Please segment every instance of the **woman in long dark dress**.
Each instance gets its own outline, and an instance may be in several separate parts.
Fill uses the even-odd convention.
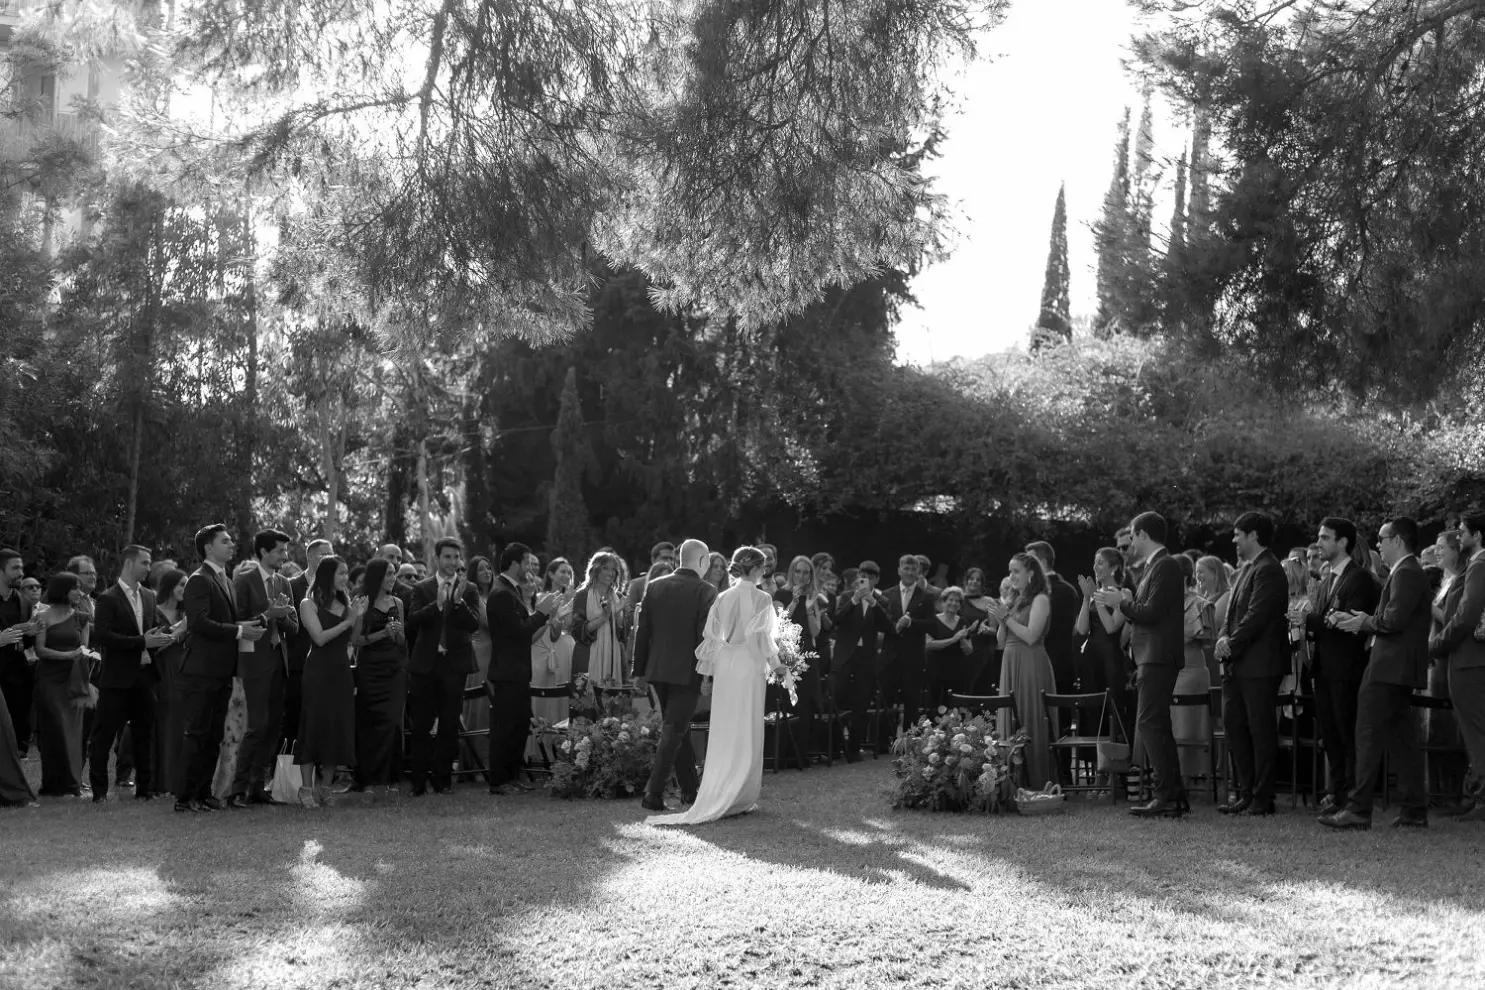
[[[962,685],[955,689],[962,693],[976,695],[994,695],[998,685],[1000,672],[996,642],[998,625],[990,616],[989,605],[993,599],[987,594],[984,570],[978,567],[970,567],[964,574],[964,600],[959,614],[971,628],[968,638],[971,648],[964,661]]]
[[[1097,550],[1094,559],[1092,580],[1080,576],[1079,583],[1083,596],[1083,604],[1075,625],[1075,636],[1084,637],[1082,668],[1089,680],[1082,686],[1085,692],[1110,691],[1115,717],[1110,718],[1112,736],[1119,741],[1132,742],[1128,737],[1133,731],[1133,704],[1127,689],[1128,677],[1120,639],[1125,620],[1121,610],[1103,607],[1093,600],[1093,594],[1100,589],[1123,589],[1125,579],[1123,557],[1116,548],[1107,547]]]
[[[363,578],[362,591],[369,604],[350,641],[358,650],[355,672],[355,710],[356,786],[361,789],[384,787],[390,798],[403,777],[403,715],[407,692],[407,653],[401,600],[393,593],[397,574],[388,560],[372,559]]]
[[[304,807],[317,807],[326,796],[338,766],[355,762],[355,683],[349,653],[351,637],[368,604],[364,598],[348,598],[349,569],[342,559],[331,554],[319,561],[307,596],[300,604],[301,623],[313,642],[302,676],[302,705],[295,762],[303,769],[303,783],[298,794]],[[316,768],[324,784],[316,788]]]
[[[964,692],[968,665],[973,646],[969,638],[973,631],[972,625],[961,613],[965,596],[963,589],[953,585],[939,593],[939,611],[935,616],[925,642],[929,685],[929,703],[931,711],[948,704],[952,692]]]
[[[180,703],[181,685],[181,667],[187,648],[186,618],[183,609],[183,600],[187,576],[182,570],[171,568],[160,575],[157,584],[157,609],[171,629],[172,643],[156,652],[152,661],[159,676],[155,691],[156,730],[152,738],[152,755],[157,792],[172,791],[176,785],[178,751],[183,732],[183,714]]]
[[[791,561],[788,572],[788,584],[773,594],[774,602],[785,609],[786,619],[800,627],[799,645],[801,650],[819,652],[817,644],[822,632],[822,606],[825,599],[816,583],[814,566],[809,557],[799,555]],[[810,765],[814,722],[822,702],[820,672],[821,663],[818,657],[810,662],[796,687],[797,701],[790,714],[796,717],[791,734],[794,744],[794,765],[803,770]],[[785,689],[776,685],[769,685],[766,697],[767,711],[775,711],[780,705],[787,706]]]
[[[25,775],[21,764],[13,726],[3,691],[0,691],[0,807],[26,806],[31,807],[36,805],[36,797]]]
[[[82,796],[82,741],[85,704],[80,698],[79,687],[86,689],[87,683],[75,677],[75,667],[86,641],[86,633],[75,610],[82,593],[78,576],[70,572],[60,572],[48,580],[44,601],[49,607],[38,616],[41,624],[34,643],[37,657],[35,695],[38,747],[42,759],[40,796],[77,797]]]

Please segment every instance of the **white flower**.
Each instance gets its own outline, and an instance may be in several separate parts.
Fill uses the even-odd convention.
[[[959,758],[953,755],[949,755],[945,761],[947,765],[953,765],[957,764]]]
[[[956,746],[963,744],[965,741],[966,737],[964,733],[961,732],[954,735],[951,741]]]
[[[617,740],[620,742],[629,742],[631,738],[630,734],[626,731],[622,731],[618,733]]]
[[[961,743],[959,746],[959,751],[964,754],[972,753],[973,747],[966,743]]]
[[[994,764],[990,762],[985,762],[982,767],[982,771],[986,773],[991,773],[994,769]]]
[[[931,764],[938,764],[942,758],[939,753],[930,753],[928,759]]]
[[[933,744],[930,742],[924,744],[921,751],[925,754],[927,754],[933,751]]]
[[[572,744],[570,740],[564,740],[561,747],[562,752],[570,752],[572,749]]]
[[[922,773],[925,779],[931,779],[935,772],[935,768],[931,767],[923,767]]]
[[[651,733],[649,727],[641,727],[640,732],[641,737],[648,737]]]

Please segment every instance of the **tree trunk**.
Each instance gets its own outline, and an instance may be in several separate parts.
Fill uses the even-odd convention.
[[[343,423],[336,423],[332,415],[331,397],[328,392],[320,401],[320,428],[322,467],[327,486],[327,502],[321,537],[333,543],[337,526],[340,473],[336,453],[337,443],[343,448],[345,427]]]
[[[433,549],[434,542],[431,531],[430,494],[426,441],[420,438],[418,442],[417,467],[417,479],[419,494],[420,530],[423,557],[430,569],[434,566]]]
[[[256,528],[252,515],[252,478],[256,477],[253,469],[258,431],[258,414],[259,346],[255,284],[256,264],[256,245],[251,223],[250,205],[245,198],[240,220],[244,251],[243,292],[244,318],[248,349],[244,400],[246,405],[242,419],[242,432],[239,448],[239,519],[249,532]]]

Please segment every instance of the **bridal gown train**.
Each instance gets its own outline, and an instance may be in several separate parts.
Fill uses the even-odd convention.
[[[775,614],[771,597],[744,579],[719,594],[708,617],[702,644],[696,648],[698,673],[713,676],[709,737],[701,782],[695,803],[683,813],[647,817],[649,825],[699,824],[755,810],[761,787],[764,740],[764,697],[767,672],[778,656],[774,638]]]

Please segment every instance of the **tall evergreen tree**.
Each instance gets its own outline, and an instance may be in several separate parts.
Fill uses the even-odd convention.
[[[1182,262],[1185,249],[1186,231],[1187,161],[1187,149],[1183,147],[1177,166],[1174,195],[1174,205],[1169,227],[1170,232],[1167,253],[1167,269],[1179,269]]]
[[[1032,350],[1071,339],[1070,306],[1070,277],[1066,223],[1065,183],[1060,186],[1055,205],[1050,238],[1049,250],[1039,315],[1032,339]]]
[[[591,536],[588,513],[582,490],[582,482],[593,466],[593,454],[583,420],[575,367],[569,367],[561,396],[557,422],[551,441],[556,463],[550,494],[545,550],[553,556],[566,556],[578,570],[590,546]]]
[[[1120,122],[1116,141],[1114,171],[1104,199],[1102,214],[1093,227],[1097,254],[1096,287],[1098,306],[1094,321],[1094,330],[1101,335],[1107,335],[1117,322],[1119,313],[1118,296],[1124,268],[1123,262],[1129,226],[1128,204],[1130,188],[1130,110],[1126,107]]]

